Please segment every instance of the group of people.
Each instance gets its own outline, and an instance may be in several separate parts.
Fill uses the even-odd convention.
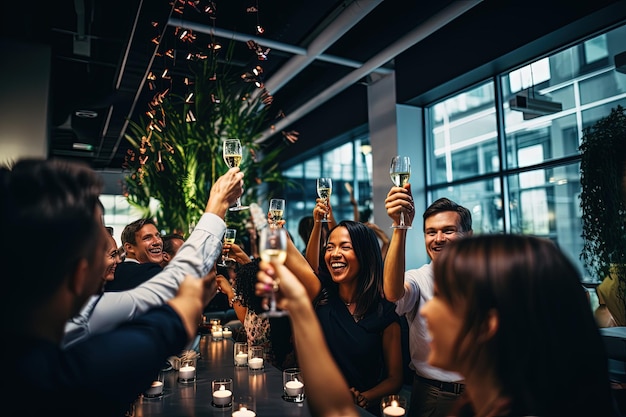
[[[334,222],[331,208],[319,199],[313,213],[314,220],[330,213],[330,225],[314,221],[304,256],[291,241],[285,265],[252,260],[232,245],[240,263],[252,268],[246,280],[260,298],[275,290],[279,307],[288,311],[296,362],[306,380],[308,405],[314,416],[357,416],[359,406],[378,416],[381,397],[398,392],[404,382],[402,356],[400,317],[407,319],[411,370],[414,374],[409,416],[615,416],[604,347],[576,268],[552,242],[537,237],[512,235],[473,235],[470,211],[445,198],[435,201],[423,214],[424,243],[431,262],[418,269],[405,271],[406,229],[394,229],[384,256],[374,226],[354,220]],[[120,269],[120,251],[102,223],[101,180],[92,169],[71,162],[26,159],[0,169],[0,222],[10,238],[3,241],[0,259],[14,267],[12,279],[7,280],[2,318],[10,344],[2,344],[9,360],[8,373],[14,377],[8,393],[12,400],[25,405],[20,414],[35,415],[57,411],[66,415],[123,415],[139,392],[148,386],[166,358],[176,354],[196,336],[202,310],[221,288],[239,308],[238,317],[245,323],[259,308],[252,299],[242,302],[238,283],[217,275],[214,268],[222,250],[226,211],[242,193],[242,172],[234,167],[213,184],[203,217],[166,266],[131,289],[104,292]],[[416,215],[409,184],[390,189],[385,201],[386,212],[396,225],[404,212],[405,223],[412,224]],[[163,258],[163,243],[154,243],[155,224],[140,240],[124,247],[130,263],[142,264],[141,256]],[[54,239],[33,262],[32,239],[35,235]],[[28,401],[37,392],[38,401]]]

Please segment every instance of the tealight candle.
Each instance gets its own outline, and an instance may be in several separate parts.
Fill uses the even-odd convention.
[[[296,396],[302,394],[303,390],[304,384],[296,379],[297,380],[292,380],[285,383],[285,393],[289,396]]]
[[[243,366],[247,364],[248,357],[247,353],[241,352],[240,352],[235,355],[235,364],[238,366]]]
[[[238,410],[232,413],[232,417],[255,417],[256,413],[255,412],[244,407],[242,407]]]
[[[156,380],[154,381],[153,381],[151,385],[144,393],[145,396],[150,397],[155,397],[161,395],[163,392],[163,388],[164,384],[162,381]]]
[[[394,401],[392,401],[390,405],[383,408],[383,416],[386,417],[401,417],[405,415],[405,408],[404,408],[399,405]]]
[[[197,369],[193,366],[187,365],[186,366],[182,366],[179,370],[179,380],[190,380],[195,378],[196,370]]]
[[[212,332],[212,337],[217,340],[222,339],[223,335],[223,332],[221,327],[215,327]]]
[[[224,338],[231,338],[232,336],[232,331],[227,327],[225,327],[222,332],[222,334]]]
[[[214,404],[219,405],[227,405],[231,403],[232,401],[232,391],[226,389],[224,385],[221,385],[219,389],[214,391],[213,394],[213,400]]]
[[[250,358],[248,361],[248,367],[251,369],[255,370],[262,369],[263,367],[263,359],[258,357],[253,357],[255,358]]]

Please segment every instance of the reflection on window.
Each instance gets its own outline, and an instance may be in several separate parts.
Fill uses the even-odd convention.
[[[585,63],[591,63],[608,57],[607,41],[606,34],[601,34],[603,35],[598,36],[583,43],[585,58]]]
[[[430,106],[426,110],[431,129],[427,134],[428,149],[427,168],[430,174],[427,186],[430,201],[445,196],[471,209],[475,234],[498,232],[532,234],[553,240],[586,275],[579,256],[582,247],[580,201],[579,146],[583,128],[592,125],[619,104],[626,107],[626,75],[617,72],[607,58],[622,51],[623,40],[626,36],[626,25],[533,62]],[[541,100],[561,103],[561,110],[531,108],[528,112],[510,108],[509,100],[517,94],[524,94]],[[499,82],[502,95],[497,102],[501,104],[502,126],[497,126],[494,82]],[[598,63],[592,68],[586,64]]]

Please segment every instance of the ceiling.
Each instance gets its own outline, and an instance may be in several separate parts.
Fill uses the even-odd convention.
[[[151,69],[157,72],[164,64],[165,41],[178,28],[193,29],[196,46],[211,43],[211,33],[217,42],[237,41],[233,63],[241,66],[243,73],[256,65],[262,65],[265,85],[274,98],[273,107],[285,116],[277,121],[269,121],[260,141],[268,141],[282,130],[296,130],[300,138],[291,153],[301,153],[325,140],[367,121],[367,83],[395,69],[398,82],[410,87],[397,89],[398,98],[406,100],[494,59],[518,49],[542,36],[618,1],[601,0],[580,2],[548,1],[503,2],[494,0],[464,1],[320,0],[316,1],[222,0],[207,1],[129,0],[42,0],[29,3],[33,10],[3,16],[0,36],[49,45],[52,51],[50,156],[85,159],[96,169],[121,169],[128,146],[124,138],[127,120],[145,112],[153,94],[147,87],[146,76]],[[262,61],[245,43],[252,39],[268,57]],[[91,144],[92,150],[75,149],[74,143]],[[184,53],[177,53],[175,65],[184,65]],[[257,31],[257,24],[264,28],[263,34]]]

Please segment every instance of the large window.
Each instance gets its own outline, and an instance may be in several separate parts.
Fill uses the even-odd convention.
[[[355,199],[359,204],[360,211],[367,215],[367,211],[372,208],[371,153],[367,133],[363,128],[339,138],[332,144],[321,147],[306,155],[289,168],[283,171],[284,175],[293,183],[298,185],[285,190],[286,208],[285,212],[286,225],[295,242],[299,249],[303,250],[306,244],[298,235],[298,226],[301,219],[306,216],[311,216],[316,203],[316,178],[321,177],[331,177],[334,181],[331,196],[331,204],[335,218],[338,222],[345,219],[354,220],[354,214],[346,183],[352,187]]]
[[[579,259],[582,243],[582,229],[580,208],[579,147],[583,128],[592,124],[619,104],[626,107],[626,74],[616,72],[610,57],[622,51],[626,37],[626,27],[621,27],[515,69],[427,107],[426,116],[428,121],[427,144],[428,190],[431,201],[446,196],[467,207],[473,214],[474,233],[490,233],[497,232],[531,234],[552,239],[578,265],[583,276],[587,275]]]

